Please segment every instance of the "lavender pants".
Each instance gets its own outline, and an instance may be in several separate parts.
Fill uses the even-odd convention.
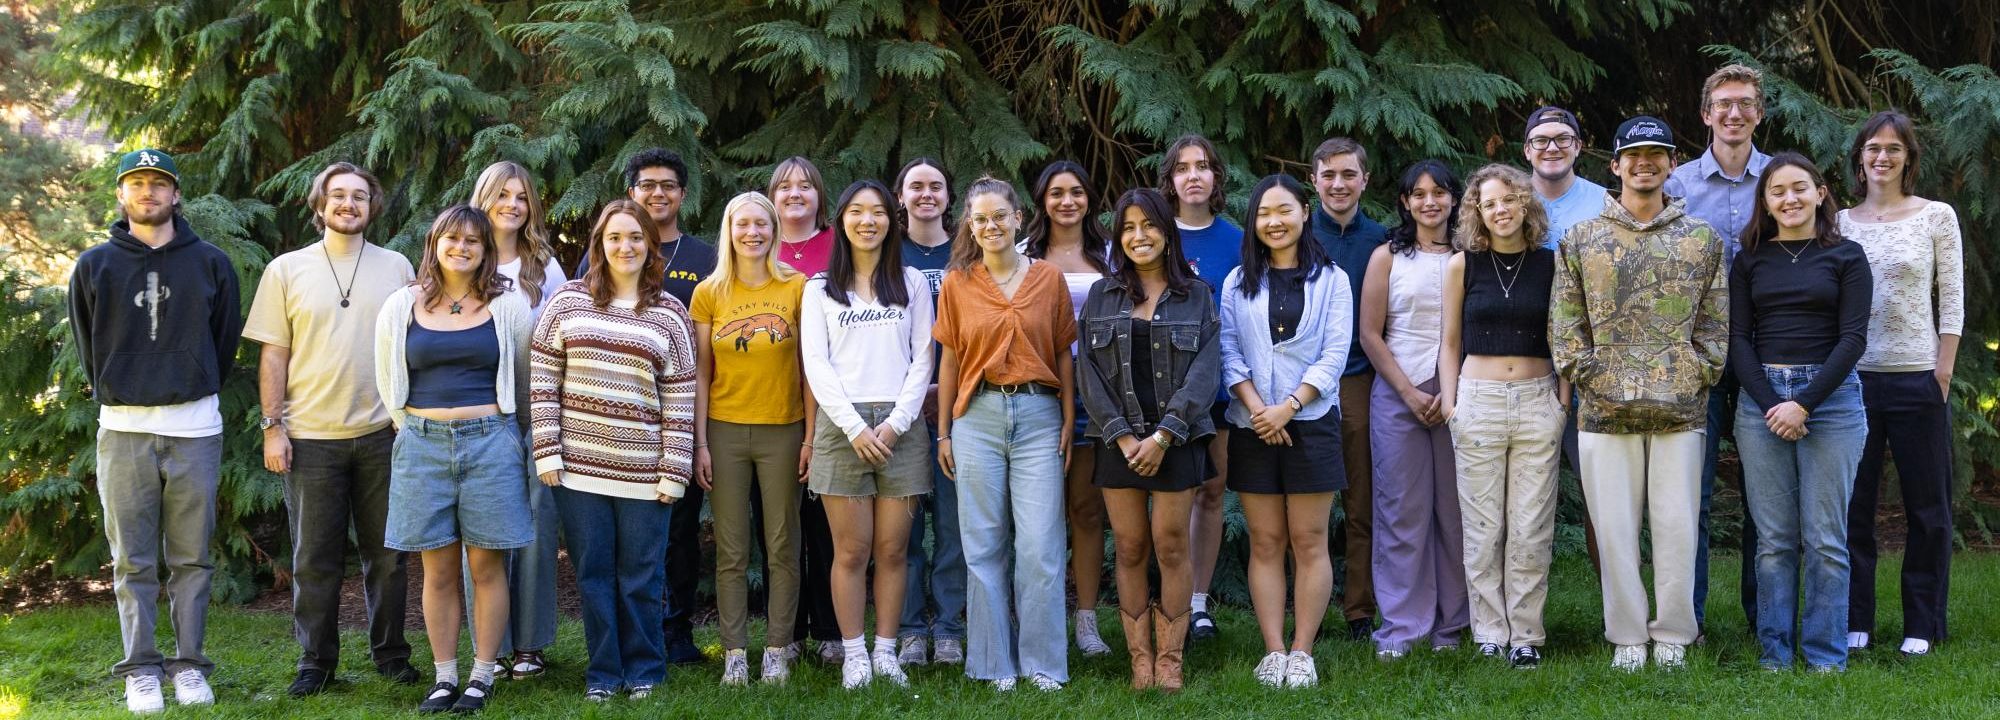
[[[1455,646],[1468,624],[1468,594],[1463,565],[1463,532],[1452,442],[1447,424],[1425,428],[1394,389],[1378,375],[1371,394],[1369,412],[1374,481],[1372,577],[1382,623],[1373,636],[1378,649],[1405,652],[1427,638],[1432,646]],[[1434,377],[1417,386],[1420,391],[1436,395],[1439,383]]]

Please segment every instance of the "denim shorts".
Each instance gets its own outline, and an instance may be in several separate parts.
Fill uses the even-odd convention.
[[[525,446],[513,416],[504,414],[464,420],[434,421],[408,414],[395,439],[392,454],[390,492],[384,545],[395,550],[418,552],[441,548],[462,541],[469,546],[488,549],[512,549],[527,546],[536,536],[529,501]]]
[[[860,458],[843,430],[834,423],[822,408],[815,424],[812,459],[808,474],[809,486],[813,493],[824,496],[901,498],[928,494],[932,488],[932,444],[924,426],[915,425],[896,439],[888,465],[876,468]],[[853,407],[871,428],[881,425],[894,409],[894,403],[876,402],[872,403],[854,403]]]

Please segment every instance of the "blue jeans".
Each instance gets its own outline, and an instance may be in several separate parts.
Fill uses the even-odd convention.
[[[957,483],[943,472],[932,457],[933,489],[917,503],[907,553],[906,589],[899,633],[900,637],[927,636],[963,639],[965,635],[966,571],[960,540]],[[928,553],[924,547],[926,514],[932,519],[931,544]],[[934,422],[927,427],[932,437],[938,436]],[[926,620],[927,610],[933,615]]]
[[[1060,404],[1058,396],[980,392],[973,397],[966,412],[952,426],[961,536],[969,587],[966,675],[976,680],[989,680],[1041,674],[1058,681],[1067,681],[1064,566],[1067,560]]]
[[[610,690],[661,683],[666,673],[662,619],[664,611],[664,557],[671,506],[653,500],[623,499],[557,487],[554,494],[575,573],[589,661],[585,673],[586,688]]]
[[[1760,663],[1768,667],[1790,667],[1795,639],[1809,666],[1845,668],[1850,568],[1847,547],[1847,512],[1867,430],[1859,378],[1852,374],[1812,413],[1806,424],[1807,435],[1797,441],[1784,441],[1768,429],[1761,411],[1746,391],[1739,398],[1735,428],[1749,504],[1760,530],[1756,559],[1758,615],[1757,635],[1762,649]],[[1791,399],[1817,375],[1820,366],[1767,367],[1763,370],[1780,399]],[[1801,569],[1805,578],[1802,632],[1794,633]]]

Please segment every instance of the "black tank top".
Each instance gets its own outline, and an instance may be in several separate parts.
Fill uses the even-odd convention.
[[[1547,338],[1548,317],[1554,271],[1554,252],[1544,247],[1536,246],[1522,253],[1468,252],[1465,259],[1465,287],[1461,328],[1461,348],[1466,355],[1511,356],[1547,358],[1551,356]]]

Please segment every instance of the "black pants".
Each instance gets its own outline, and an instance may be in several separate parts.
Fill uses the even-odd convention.
[[[1953,534],[1951,503],[1953,468],[1950,412],[1931,370],[1899,373],[1860,372],[1869,430],[1849,510],[1849,551],[1851,567],[1849,631],[1875,633],[1877,545],[1875,522],[1885,455],[1894,456],[1908,524],[1908,535],[1901,575],[1905,637],[1937,642],[1945,638],[1947,601]]]
[[[835,551],[829,524],[821,498],[809,494],[800,504],[803,559],[801,563],[800,594],[795,639],[807,637],[824,642],[838,642],[842,640],[831,596],[830,574]]]
[[[668,532],[669,541],[665,555],[666,579],[666,609],[663,625],[668,637],[692,632],[691,618],[698,601],[698,581],[704,575],[700,537],[701,521],[704,493],[698,483],[689,482],[682,498],[672,504]]]
[[[292,439],[293,463],[284,484],[292,544],[294,634],[302,650],[299,669],[317,669],[332,673],[337,669],[339,652],[338,618],[350,526],[359,552],[372,660],[376,665],[410,658],[411,650],[403,634],[407,604],[406,554],[384,547],[394,429],[386,428],[358,438],[343,440]]]

